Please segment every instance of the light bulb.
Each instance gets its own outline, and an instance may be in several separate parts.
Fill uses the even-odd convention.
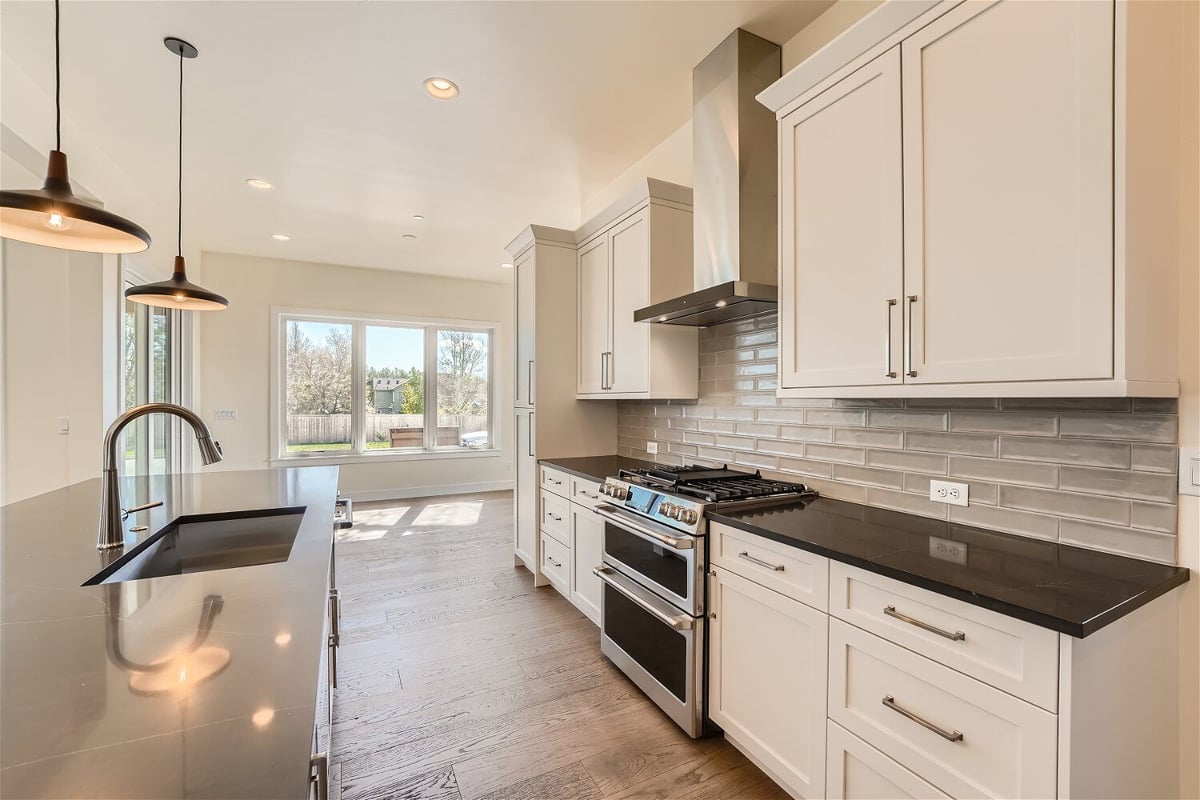
[[[48,228],[52,230],[61,231],[68,230],[71,226],[70,219],[66,217],[58,211],[52,211],[48,213],[47,218],[44,224]]]
[[[173,299],[178,302],[183,302],[187,300],[186,294],[181,293],[177,293],[173,295]]]

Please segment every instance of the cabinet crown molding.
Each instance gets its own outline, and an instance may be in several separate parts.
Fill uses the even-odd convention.
[[[576,243],[574,233],[569,230],[539,225],[529,225],[524,229],[505,246],[505,251],[511,256],[515,258],[536,243],[574,249]]]
[[[580,244],[608,227],[616,221],[650,202],[656,202],[691,212],[693,203],[693,188],[650,177],[641,179],[627,192],[575,231],[573,242]]]

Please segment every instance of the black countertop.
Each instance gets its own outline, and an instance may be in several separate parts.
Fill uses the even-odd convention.
[[[620,469],[651,468],[659,466],[651,462],[614,455],[541,459],[539,463],[582,477],[601,482],[608,477],[616,477]]]
[[[306,506],[289,558],[283,562],[86,587],[79,585],[124,552],[95,550],[100,480],[87,481],[0,508],[0,796],[6,798],[160,798],[306,797],[320,666],[338,468],[334,466],[128,479],[122,488],[125,506],[160,498],[166,505],[137,515],[125,524],[146,523],[148,531],[126,534],[126,551],[184,514]],[[205,609],[217,610],[206,636],[199,628]]]
[[[708,513],[710,519],[919,587],[1082,639],[1190,579],[1188,569],[997,532],[825,498],[770,508]],[[935,537],[966,545],[966,563],[958,564],[937,555]]]

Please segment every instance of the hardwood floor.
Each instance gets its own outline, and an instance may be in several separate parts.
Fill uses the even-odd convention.
[[[633,798],[782,800],[788,796],[722,738],[691,741],[599,653],[598,628],[551,588],[533,589],[531,574],[512,565],[512,494],[502,493],[355,504],[355,527],[338,535],[338,576],[343,613],[331,774],[343,800],[592,800]]]

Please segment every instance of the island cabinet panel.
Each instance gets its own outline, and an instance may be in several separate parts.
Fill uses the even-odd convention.
[[[781,271],[780,346],[780,377],[782,386],[822,386],[873,385],[900,382],[902,266],[900,51],[895,47],[779,121],[780,159],[783,175],[780,213],[790,234],[780,240],[781,260],[794,268]]]
[[[903,41],[904,243],[905,295],[912,360],[907,380],[912,383],[1108,379],[1113,373],[1113,6],[1104,2],[1002,2],[965,3]]]
[[[825,711],[827,615],[722,568],[712,568],[710,578],[709,714],[734,744],[776,781],[798,798],[821,798],[825,788]]]
[[[895,1],[880,6],[758,96],[777,114],[780,149],[780,397],[951,397],[1178,396],[1178,195],[1182,129],[1178,104],[1184,3],[980,1],[929,3]]]
[[[949,796],[835,723],[829,721],[827,742],[827,799],[832,800],[949,800]]]

